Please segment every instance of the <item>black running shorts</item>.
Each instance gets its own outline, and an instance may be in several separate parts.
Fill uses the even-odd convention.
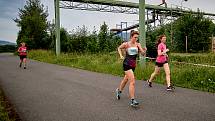
[[[134,73],[135,70],[135,67],[132,67],[128,65],[123,64],[123,70],[126,71],[130,70],[131,69],[132,69]]]
[[[169,62],[166,61],[163,63],[156,62],[155,65],[159,67],[163,67],[164,64]]]
[[[22,59],[27,58],[27,55],[18,55],[20,56],[20,60],[24,60]]]

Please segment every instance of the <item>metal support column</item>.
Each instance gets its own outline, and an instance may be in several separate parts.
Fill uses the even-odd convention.
[[[145,24],[145,0],[139,0],[139,33],[140,33],[139,37],[139,41],[142,47],[146,47],[146,39]],[[145,64],[144,63],[144,56],[140,56],[140,65],[142,68]]]
[[[172,3],[171,5],[171,50],[173,47],[173,21],[172,8]]]
[[[123,23],[121,21],[120,25],[120,29],[122,30],[123,26]],[[123,31],[121,31],[121,35],[122,40],[125,41],[123,37]]]
[[[128,30],[126,30],[126,41],[130,40],[128,38]],[[128,26],[127,25],[127,21],[126,24],[126,29]]]
[[[212,48],[211,46],[212,53],[215,52],[214,47],[215,49],[214,45],[215,45],[214,41],[214,37],[212,33],[211,41],[212,39]]]
[[[147,26],[146,31],[150,30],[149,29],[149,14],[147,9],[147,18],[146,23],[147,21]]]
[[[145,24],[145,0],[139,0],[139,26],[140,38],[139,36],[140,41],[139,42],[141,43],[142,47],[146,47],[146,39]]]
[[[188,51],[188,38],[186,34],[185,38],[186,44],[185,42],[186,46],[186,54]]]
[[[55,0],[55,25],[56,39],[56,55],[59,56],[60,54],[60,11],[59,4],[59,0]]]

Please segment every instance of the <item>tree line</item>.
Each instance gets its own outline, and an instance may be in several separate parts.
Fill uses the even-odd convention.
[[[177,52],[185,52],[186,44],[186,35],[188,42],[188,52],[206,52],[210,50],[211,45],[211,41],[209,37],[214,34],[215,36],[215,25],[210,18],[205,18],[199,11],[199,14],[194,15],[192,14],[187,14],[180,17],[176,20],[171,23],[164,25],[153,30],[149,29],[146,34],[146,43],[148,50],[148,54],[153,56],[156,51],[155,44],[157,36],[164,34],[167,36],[167,45],[172,51]],[[26,42],[29,49],[44,49],[55,50],[55,28],[54,23],[47,21],[48,13],[43,4],[41,4],[40,0],[28,0],[25,5],[23,9],[19,9],[19,13],[18,17],[14,19],[20,29],[18,33],[17,42],[17,46],[22,42]],[[61,44],[61,51],[64,52],[94,52],[92,53],[101,52],[107,52],[116,51],[118,45],[124,41],[119,37],[110,32],[108,26],[104,23],[100,27],[99,31],[94,30],[93,32],[89,32],[85,26],[79,27],[73,31],[69,32],[64,28],[60,28]]]

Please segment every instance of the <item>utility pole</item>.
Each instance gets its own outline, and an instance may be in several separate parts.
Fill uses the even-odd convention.
[[[139,41],[142,47],[146,47],[146,39],[145,24],[145,0],[139,0],[139,33],[140,33],[139,37]],[[142,65],[143,67],[144,63],[143,65],[144,61],[144,57],[142,56],[140,56],[140,65]]]
[[[212,43],[212,50],[211,48],[213,54],[214,51],[215,53],[214,47],[215,49],[214,44],[215,46],[214,40],[213,33],[212,35],[212,39],[211,37]]]
[[[140,31],[139,41],[142,47],[146,47],[146,38],[145,23],[145,0],[139,0],[139,33]],[[144,66],[144,57],[142,56],[140,56],[140,65],[143,66]]]
[[[139,37],[141,45],[143,46],[141,47],[146,47],[146,39],[145,24],[145,0],[139,0],[139,27],[140,37]]]
[[[56,39],[56,55],[59,56],[60,54],[60,11],[59,4],[59,0],[55,0],[55,25]]]
[[[186,34],[185,38],[186,36],[186,54],[188,51],[188,39]]]

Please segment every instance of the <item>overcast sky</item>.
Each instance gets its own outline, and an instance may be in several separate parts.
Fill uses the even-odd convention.
[[[103,22],[106,22],[110,29],[111,28],[115,28],[117,23],[118,24],[123,21],[126,21],[130,25],[137,23],[138,17],[138,15],[122,14],[106,13],[102,12],[88,11],[72,10],[64,9],[60,9],[60,16],[61,26],[65,28],[69,31],[78,27],[78,26],[82,26],[85,25],[88,29],[89,30],[93,30],[94,26],[95,26],[98,31],[100,26]],[[18,16],[18,8],[22,8],[25,4],[25,0],[0,0],[0,40],[6,40],[11,42],[15,42],[17,37],[17,33],[19,29],[16,25],[16,23],[12,20]],[[184,7],[187,7],[192,9],[196,11],[198,7],[199,9],[205,12],[214,13],[215,13],[215,0],[188,0],[187,2],[180,2],[183,0],[166,0],[169,8],[171,5],[181,5],[181,3],[182,3]],[[49,15],[48,18],[49,21],[52,21],[54,17],[54,0],[41,0],[41,3],[45,5],[44,6],[48,8]],[[146,4],[150,4],[157,5],[162,1],[160,0],[146,0]],[[137,4],[140,0],[120,0],[123,1],[136,2]]]

